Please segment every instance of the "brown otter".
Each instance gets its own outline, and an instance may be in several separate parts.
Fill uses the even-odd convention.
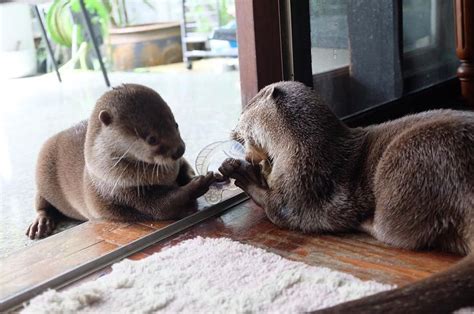
[[[105,93],[98,101],[88,121],[84,121],[51,137],[43,146],[38,158],[36,176],[37,185],[36,208],[38,215],[26,232],[31,239],[48,236],[53,232],[59,212],[71,218],[82,220],[103,219],[124,221],[176,219],[194,206],[196,198],[204,194],[215,179],[212,173],[202,176],[193,177],[193,170],[183,157],[185,146],[172,112],[164,100],[152,89],[139,85],[127,84]]]
[[[246,160],[227,159],[219,169],[223,174],[236,179],[236,183],[258,204],[263,208],[271,222],[283,227],[315,233],[360,230],[366,231],[379,240],[397,247],[412,249],[435,249],[469,256],[453,269],[433,277],[423,282],[326,310],[330,312],[376,312],[417,310],[430,311],[451,311],[474,303],[474,113],[448,110],[438,110],[412,115],[389,122],[364,128],[349,128],[334,115],[314,91],[298,82],[281,82],[265,87],[252,99],[244,110],[234,133],[246,146]],[[272,168],[262,173],[260,164],[263,160]]]

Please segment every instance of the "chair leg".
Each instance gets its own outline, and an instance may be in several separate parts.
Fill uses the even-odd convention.
[[[102,73],[107,87],[110,87],[110,83],[105,66],[104,65],[103,61],[95,35],[92,26],[91,20],[84,3],[84,0],[79,0],[79,1],[85,22],[87,31],[89,36],[91,39],[97,58],[98,58]]]
[[[59,81],[60,82],[62,82],[58,66],[56,62],[52,48],[44,25],[43,15],[40,12],[37,5],[34,5],[34,10],[39,22],[41,31],[42,39],[45,41],[48,53],[51,60]]]

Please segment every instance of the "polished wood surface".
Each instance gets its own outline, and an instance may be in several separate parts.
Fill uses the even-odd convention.
[[[124,223],[101,221],[89,221],[39,241],[31,246],[14,253],[6,258],[0,260],[0,302],[11,296],[48,280],[113,251],[155,231],[164,228],[176,221],[149,221],[137,223]],[[201,210],[211,205],[201,197],[198,201],[198,209]],[[239,193],[238,189],[223,193],[223,199],[227,199]],[[137,253],[127,258],[136,260],[145,257],[147,253]],[[102,274],[102,270],[81,280],[82,282],[96,278]]]
[[[456,53],[461,62],[457,74],[461,83],[462,95],[470,105],[474,105],[474,1],[470,0],[455,0],[456,33]]]
[[[262,248],[292,260],[303,262],[310,265],[322,266],[352,274],[362,279],[400,285],[404,285],[445,269],[461,258],[457,256],[433,252],[413,252],[389,247],[364,234],[312,235],[282,229],[274,225],[267,219],[263,210],[251,201],[247,201],[222,215],[199,224],[169,239],[149,247],[127,258],[134,260],[139,260],[183,241],[197,236],[206,237],[225,237]],[[0,299],[16,293],[109,252],[136,239],[169,224],[171,222],[148,222],[140,224],[132,224],[97,222],[88,222],[41,241],[32,247],[14,254],[11,258],[0,261]],[[96,279],[110,272],[112,268],[109,266],[69,286],[75,286],[84,282]]]
[[[31,246],[19,251],[4,259],[0,260],[0,300],[45,281],[114,250],[173,222],[171,221],[134,224],[107,222],[87,222],[42,240]],[[145,254],[138,254],[130,258],[143,258]]]
[[[295,231],[281,229],[271,223],[266,217],[262,209],[255,205],[251,200],[219,217],[203,223],[183,233],[168,241],[152,246],[142,251],[147,254],[152,254],[187,239],[193,238],[197,236],[208,237],[225,237],[266,249],[289,259],[303,262],[311,265],[322,266],[352,274],[362,279],[378,281],[391,284],[404,285],[424,278],[432,274],[443,270],[459,260],[459,256],[434,252],[416,252],[389,247],[364,234],[314,235],[303,234]]]

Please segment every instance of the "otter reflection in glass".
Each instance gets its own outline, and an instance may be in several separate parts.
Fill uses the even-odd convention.
[[[26,234],[32,239],[42,238],[51,234],[55,228],[60,213],[68,217],[80,220],[105,219],[119,221],[134,221],[176,219],[182,217],[196,206],[196,199],[206,193],[211,185],[216,179],[212,172],[197,176],[183,156],[186,148],[171,110],[158,93],[144,86],[132,84],[126,84],[107,92],[98,100],[89,120],[80,123],[51,137],[43,146],[38,159],[36,174],[37,191],[36,200],[37,216],[27,230]]]

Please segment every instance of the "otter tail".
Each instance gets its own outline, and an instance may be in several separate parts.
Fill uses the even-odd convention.
[[[467,307],[474,306],[474,254],[471,254],[447,270],[415,283],[393,290],[380,293],[357,300],[344,303],[314,312],[323,314],[330,313],[381,313],[385,314],[390,313],[451,313],[459,309]]]

